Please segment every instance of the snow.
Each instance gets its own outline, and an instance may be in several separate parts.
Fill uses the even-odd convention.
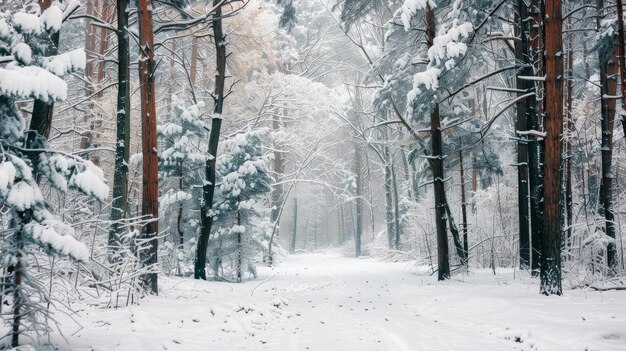
[[[69,186],[72,188],[77,189],[88,195],[92,196],[101,201],[106,201],[109,194],[109,188],[105,181],[104,175],[103,171],[89,160],[85,160],[82,165],[83,170],[76,173],[69,179]]]
[[[25,43],[17,43],[13,48],[13,53],[15,58],[22,63],[26,65],[29,65],[32,61],[32,52],[30,47]]]
[[[25,232],[29,234],[34,240],[44,247],[48,247],[52,248],[54,253],[59,253],[70,257],[77,261],[86,262],[89,258],[89,252],[84,244],[75,239],[73,229],[67,225],[59,221],[53,219],[41,220],[41,224],[37,222],[31,222],[25,226]]]
[[[67,85],[65,81],[44,69],[39,67],[33,66],[21,67],[14,65],[7,65],[7,68],[0,68],[0,94],[9,96],[12,95],[25,99],[34,98],[47,102],[51,99],[56,100],[64,100],[67,96]]]
[[[16,170],[12,162],[4,162],[0,163],[0,198],[4,196],[8,191],[9,187],[13,184],[16,174]]]
[[[27,34],[36,34],[41,33],[44,29],[44,24],[40,20],[37,15],[27,13],[23,12],[17,12],[13,14],[13,26],[22,33]]]
[[[43,197],[38,187],[30,181],[22,180],[14,184],[10,189],[5,203],[19,211],[24,211],[33,208],[39,203],[43,203]]]
[[[67,341],[57,333],[51,337],[60,350],[186,350],[393,350],[555,350],[623,350],[626,343],[626,292],[615,291],[566,290],[563,297],[546,297],[539,294],[537,281],[519,272],[501,269],[496,277],[486,270],[455,276],[451,281],[437,282],[435,277],[419,271],[410,263],[385,263],[369,259],[354,259],[332,254],[305,254],[289,257],[276,268],[259,267],[259,279],[238,284],[198,281],[183,278],[161,279],[162,289],[159,296],[153,296],[141,301],[141,305],[117,309],[101,309],[86,304],[73,307],[79,312],[75,322],[65,315],[57,314]]]
[[[86,55],[84,49],[76,49],[53,57],[50,61],[45,64],[45,68],[52,73],[58,76],[60,76],[79,70],[84,70],[86,66]]]
[[[61,28],[63,20],[63,12],[58,6],[52,5],[42,13],[39,19],[43,24],[44,28],[49,31],[57,32]]]
[[[420,10],[426,9],[429,5],[432,9],[436,8],[436,3],[432,0],[405,0],[401,8],[401,19],[404,26],[405,30],[410,30],[411,26],[411,20],[417,13]]]

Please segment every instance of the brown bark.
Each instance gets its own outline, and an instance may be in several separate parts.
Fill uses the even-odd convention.
[[[155,90],[154,73],[155,68],[154,55],[154,39],[152,15],[152,0],[139,0],[138,4],[140,53],[139,70],[141,102],[143,164],[142,209],[142,214],[152,219],[145,227],[142,236],[148,244],[148,248],[143,250],[141,259],[144,267],[151,267],[157,264],[158,244],[158,168],[156,124]],[[142,278],[145,285],[153,293],[158,293],[157,273],[147,273]]]
[[[561,0],[552,0],[545,3],[545,27],[545,71],[546,75],[545,94],[546,132],[545,145],[544,228],[542,242],[541,265],[540,276],[541,283],[540,292],[547,295],[562,293],[561,280],[561,234],[562,230],[560,205],[561,185],[562,144],[561,139],[563,131],[563,68],[562,17]]]

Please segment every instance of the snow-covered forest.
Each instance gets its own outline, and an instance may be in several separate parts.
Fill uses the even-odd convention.
[[[626,271],[623,228],[626,224],[626,71],[623,0],[0,0],[0,350],[529,350],[626,350]]]

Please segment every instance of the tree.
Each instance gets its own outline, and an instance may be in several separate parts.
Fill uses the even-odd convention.
[[[205,175],[206,179],[203,186],[203,201],[200,210],[200,230],[194,266],[194,279],[206,279],[206,256],[209,238],[213,222],[213,215],[212,210],[214,202],[214,197],[216,182],[216,161],[221,128],[223,116],[223,105],[225,97],[226,63],[227,56],[226,51],[226,37],[222,25],[222,10],[224,2],[220,0],[213,0],[214,11],[212,23],[216,57],[216,69],[215,84],[213,96],[214,103],[210,135],[208,146],[208,156],[205,167]]]
[[[207,126],[203,119],[204,102],[200,102],[195,105],[185,106],[185,102],[174,97],[172,110],[168,120],[157,126],[157,135],[161,149],[159,155],[159,176],[161,180],[163,195],[159,198],[161,219],[169,228],[174,223],[175,233],[172,237],[175,244],[176,268],[179,275],[186,273],[186,263],[185,237],[185,233],[193,234],[192,243],[195,242],[195,234],[197,230],[197,221],[192,214],[193,209],[200,207],[197,189],[201,189],[203,180],[199,173],[203,168],[207,158],[201,150],[206,134]],[[173,184],[167,180],[175,180]]]
[[[609,238],[607,246],[607,264],[610,271],[614,272],[617,265],[615,238],[615,217],[613,207],[613,180],[614,176],[612,167],[613,151],[613,135],[616,110],[616,101],[615,97],[617,90],[618,60],[616,53],[616,48],[614,35],[607,35],[608,32],[602,23],[604,8],[604,0],[597,0],[597,6],[598,16],[596,20],[599,34],[598,53],[599,58],[601,115],[601,169],[600,200],[599,214],[604,217],[605,226],[603,230]]]
[[[154,53],[154,36],[152,18],[152,0],[139,0],[138,5],[139,27],[139,45],[140,51],[139,70],[141,101],[143,166],[142,197],[142,214],[151,218],[144,228],[141,238],[147,242],[147,247],[140,252],[142,264],[147,267],[152,267],[157,264],[158,244],[158,171],[157,140],[157,118],[155,101],[156,95],[154,77],[155,68]],[[144,275],[142,279],[146,287],[154,294],[158,293],[158,279],[156,271]]]
[[[541,283],[540,292],[549,295],[554,294],[558,295],[562,294],[561,279],[561,236],[562,232],[561,213],[561,184],[562,146],[561,138],[563,131],[563,91],[564,85],[562,30],[562,9],[560,0],[546,1],[544,18],[545,28],[544,34],[545,46],[545,58],[546,88],[545,109],[546,123],[545,156],[544,221],[544,230],[542,238],[541,265],[540,277]]]
[[[267,215],[267,211],[263,211],[263,201],[270,192],[272,180],[268,173],[273,154],[264,153],[262,142],[269,132],[265,128],[255,131],[238,134],[224,141],[216,164],[219,184],[218,200],[214,209],[215,224],[217,229],[210,246],[211,258],[211,265],[216,276],[226,267],[233,271],[232,278],[237,282],[242,282],[245,269],[251,271],[256,275],[254,267],[255,258],[266,255],[268,249],[270,222]]]
[[[111,205],[111,217],[112,225],[109,233],[108,244],[111,246],[119,246],[120,242],[120,225],[119,220],[125,217],[128,211],[128,167],[130,148],[130,74],[129,70],[130,64],[130,47],[128,29],[127,30],[128,23],[127,0],[117,0],[117,44],[118,76],[116,137],[115,152],[115,169],[113,181],[113,201]]]
[[[38,16],[22,10],[15,12],[9,20],[2,18],[0,24],[2,28],[0,56],[9,60],[9,64],[0,70],[0,127],[0,206],[8,210],[11,216],[11,227],[2,233],[0,244],[1,266],[8,274],[3,277],[4,293],[12,294],[10,327],[11,347],[18,347],[20,334],[26,331],[46,329],[48,313],[44,305],[50,298],[39,283],[30,276],[28,268],[36,255],[42,252],[48,255],[67,257],[79,262],[86,262],[90,257],[86,247],[75,238],[73,228],[52,213],[50,205],[46,203],[35,174],[46,178],[52,187],[62,192],[73,189],[102,201],[107,199],[109,190],[104,180],[102,171],[87,160],[53,149],[42,134],[36,133],[29,145],[24,119],[16,104],[17,100],[34,99],[47,104],[67,98],[67,83],[60,77],[85,67],[85,53],[81,48],[51,57],[46,56],[47,50],[34,40],[37,36],[56,35],[61,27],[64,13],[57,5],[52,5]]]

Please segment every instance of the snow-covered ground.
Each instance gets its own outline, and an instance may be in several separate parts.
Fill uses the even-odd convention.
[[[77,318],[82,329],[65,317],[59,316],[67,341],[53,334],[53,340],[61,350],[217,350],[390,350],[394,351],[409,350],[626,350],[626,291],[599,292],[568,289],[562,297],[539,296],[536,282],[510,274],[494,276],[484,272],[457,276],[449,282],[437,283],[436,277],[415,273],[415,268],[405,263],[384,263],[369,259],[348,258],[337,255],[318,255],[308,254],[288,257],[276,269],[259,268],[259,279],[241,284],[196,281],[189,279],[161,279],[162,292],[160,296],[147,298],[138,306],[114,310],[84,308]]]

